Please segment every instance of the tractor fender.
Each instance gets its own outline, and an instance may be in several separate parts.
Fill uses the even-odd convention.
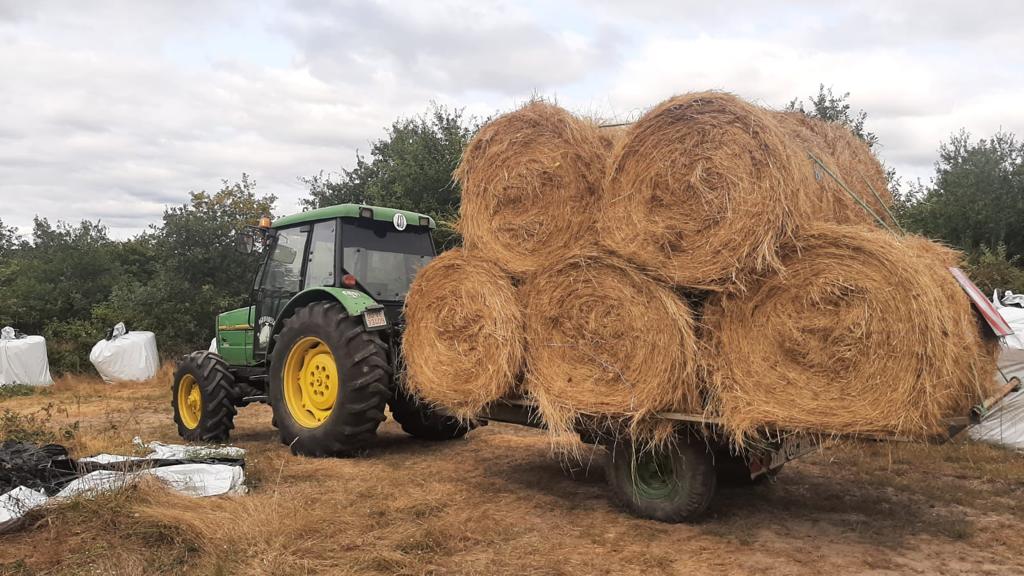
[[[283,320],[293,315],[296,309],[318,301],[331,300],[339,302],[350,316],[358,317],[368,310],[382,308],[382,306],[362,291],[354,289],[331,287],[317,287],[304,290],[292,297],[277,317],[274,324],[273,335],[277,334],[283,325]],[[274,338],[271,338],[268,348],[268,356],[273,347]]]

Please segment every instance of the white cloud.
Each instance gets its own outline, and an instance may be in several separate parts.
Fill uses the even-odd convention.
[[[885,2],[877,0],[833,6],[802,0],[784,3],[645,0],[566,3],[454,0],[422,2],[323,0],[233,0],[133,3],[98,0],[82,6],[47,0],[0,0],[0,110],[0,219],[26,228],[35,214],[55,219],[101,218],[123,237],[159,219],[165,205],[186,201],[188,190],[211,189],[248,171],[261,190],[279,195],[281,213],[294,210],[303,191],[295,178],[351,164],[356,148],[365,150],[397,116],[421,113],[432,99],[483,117],[543,93],[578,111],[619,119],[634,117],[663,98],[685,91],[721,88],[775,107],[816,91],[819,82],[850,93],[853,106],[869,111],[868,127],[881,137],[883,158],[910,179],[929,175],[939,142],[962,127],[981,137],[1001,128],[1024,134],[1024,51],[1020,51],[1017,26],[1024,17],[1024,4],[1017,2]]]
[[[841,92],[850,92],[853,107],[869,112],[867,127],[880,137],[879,155],[909,180],[929,177],[939,143],[963,126],[985,136],[1000,128],[1024,133],[1024,111],[1011,103],[1024,95],[1024,78],[1017,77],[997,84],[996,79],[1005,78],[1004,65],[975,66],[982,54],[966,52],[950,57],[931,57],[894,45],[854,50],[811,49],[768,40],[727,37],[700,36],[695,38],[654,37],[647,39],[635,56],[626,60],[611,84],[612,103],[620,108],[634,111],[633,115],[674,94],[705,89],[725,89],[769,107],[781,108],[795,96],[807,97],[816,91],[820,82]]]
[[[544,90],[580,80],[610,55],[614,36],[603,32],[591,37],[557,29],[562,23],[545,23],[518,4],[496,0],[420,2],[363,2],[356,0],[324,0],[317,2],[296,2],[280,27],[302,51],[301,62],[309,66],[315,75],[330,81],[345,81],[387,78],[446,93],[489,91],[504,95],[517,95],[526,90]]]

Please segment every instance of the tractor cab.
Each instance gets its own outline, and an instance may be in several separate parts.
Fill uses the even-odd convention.
[[[383,310],[372,315],[377,328],[402,329],[402,306],[415,274],[436,255],[430,232],[436,227],[433,219],[422,214],[372,206],[344,204],[305,212],[282,218],[272,224],[265,222],[253,231],[242,235],[239,245],[245,252],[262,245],[264,258],[255,275],[249,306],[222,314],[218,326],[217,349],[231,364],[252,365],[263,363],[272,347],[272,338],[279,320],[298,304],[327,295],[340,301],[350,314],[362,314],[375,310]]]
[[[238,246],[244,253],[262,247],[263,260],[254,278],[249,306],[222,313],[217,318],[215,349],[193,352],[182,361],[174,377],[175,417],[181,435],[188,440],[221,441],[227,438],[237,407],[256,401],[271,403],[282,440],[298,453],[314,455],[337,455],[360,449],[374,434],[387,406],[408,433],[426,438],[449,439],[466,433],[466,425],[422,405],[403,390],[399,366],[404,301],[416,273],[436,255],[430,232],[436,225],[431,217],[409,211],[344,203],[288,216],[271,223],[266,219],[240,236]]]

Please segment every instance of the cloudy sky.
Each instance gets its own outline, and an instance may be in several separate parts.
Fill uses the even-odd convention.
[[[576,111],[627,121],[669,95],[694,90],[725,89],[773,108],[816,91],[819,82],[851,95],[852,104],[869,112],[868,128],[881,137],[880,156],[906,179],[929,178],[939,142],[962,127],[981,137],[1002,129],[1024,135],[1024,53],[1020,40],[1024,2],[915,0],[831,3],[796,0],[790,2],[679,0],[504,1],[206,0],[148,1],[0,0],[0,220],[27,229],[34,214],[62,220],[101,219],[117,237],[127,237],[159,219],[165,206],[185,202],[189,190],[213,189],[247,171],[262,190],[279,196],[278,213],[294,211],[304,190],[296,177],[344,168],[397,117],[421,113],[432,100],[482,116],[513,107],[538,93]]]

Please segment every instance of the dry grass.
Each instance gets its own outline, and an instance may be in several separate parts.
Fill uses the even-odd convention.
[[[695,366],[697,344],[692,314],[686,302],[666,286],[644,276],[629,265],[608,256],[592,254],[576,256],[537,273],[522,287],[522,299],[526,306],[527,367],[526,390],[537,399],[544,421],[555,438],[574,437],[574,424],[580,414],[627,420],[633,429],[634,439],[659,430],[638,434],[654,413],[665,410],[700,412],[702,405]]]
[[[603,453],[593,451],[590,471],[570,480],[550,455],[548,441],[541,432],[496,424],[472,432],[465,440],[444,444],[422,443],[402,434],[391,421],[383,425],[379,446],[362,458],[345,460],[296,458],[278,443],[267,406],[254,406],[240,411],[234,442],[246,449],[250,495],[200,499],[181,497],[150,484],[91,500],[80,500],[36,514],[22,531],[0,536],[0,574],[374,574],[676,574],[681,573],[817,575],[823,573],[1008,574],[1024,570],[1019,551],[1024,544],[1024,457],[971,442],[940,447],[912,445],[861,445],[841,447],[787,466],[775,485],[722,490],[707,520],[698,525],[668,525],[632,518],[608,503],[600,465]],[[54,427],[78,420],[82,445],[112,443],[104,432],[110,421],[121,421],[148,440],[175,441],[166,381],[112,387],[92,380],[65,379],[47,396],[4,399],[0,405],[25,415],[52,401]]]
[[[482,127],[467,147],[455,176],[463,188],[458,229],[468,250],[496,262],[512,274],[521,276],[559,259],[591,239],[586,232],[595,224],[601,182],[615,131],[602,131],[592,122],[578,118],[558,106],[540,101],[532,101],[518,110],[501,116]]]
[[[524,354],[523,311],[511,279],[496,265],[486,260],[472,257],[463,249],[453,249],[439,256],[418,273],[406,300],[405,314],[407,325],[403,338],[403,350],[409,389],[424,400],[444,407],[453,413],[466,419],[474,417],[487,404],[500,398],[512,390],[522,369]]]
[[[995,365],[995,347],[984,339],[969,301],[945,267],[956,260],[956,253],[918,237],[897,238],[876,228],[824,225],[808,229],[785,260],[786,274],[766,278],[741,297],[723,296],[705,306],[706,338],[712,351],[707,357],[714,400],[708,411],[721,417],[737,442],[765,427],[835,433],[890,433],[920,438],[943,430],[942,419],[961,415],[987,395]]]

